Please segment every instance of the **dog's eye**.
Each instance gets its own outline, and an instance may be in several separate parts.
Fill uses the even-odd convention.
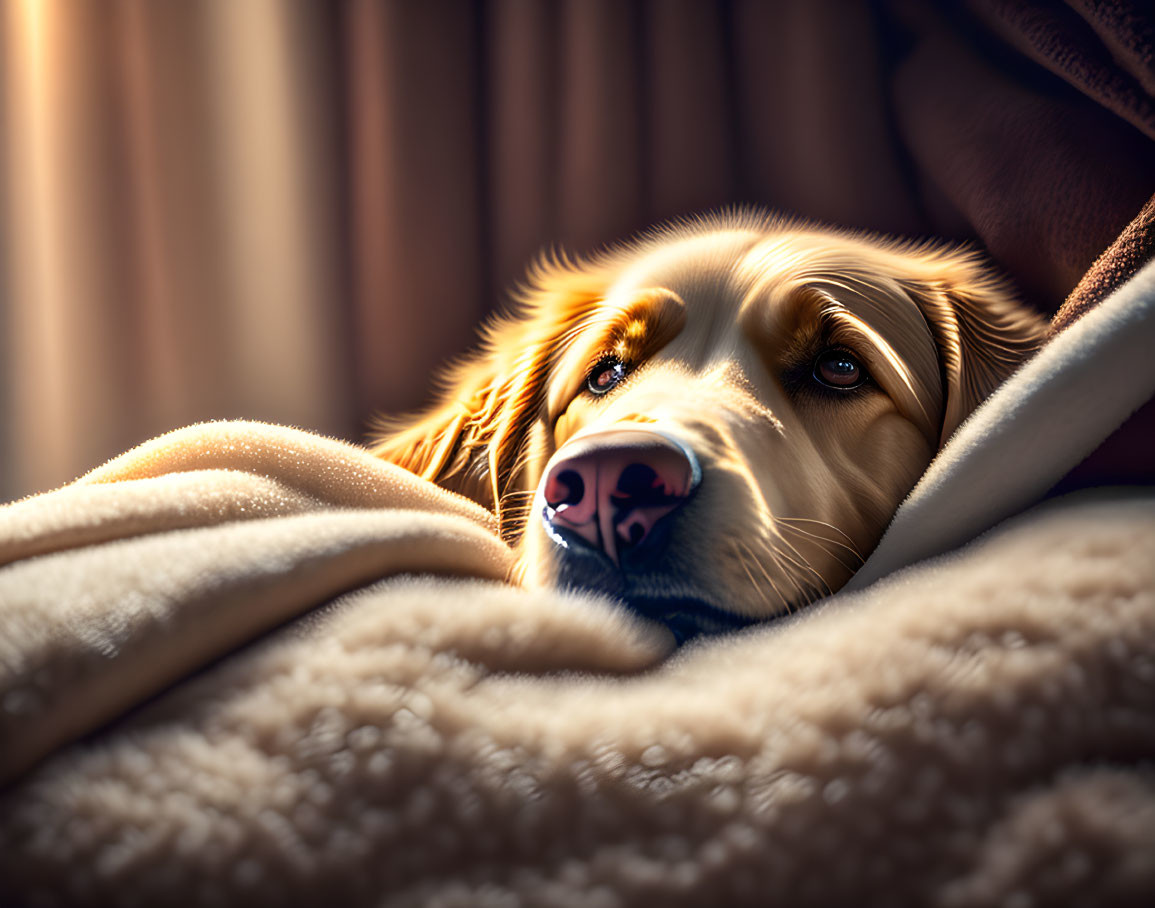
[[[814,362],[813,377],[825,386],[841,390],[857,388],[867,379],[867,372],[854,355],[843,349],[829,349],[820,354]]]
[[[586,381],[587,389],[594,395],[603,395],[614,388],[625,378],[629,371],[627,365],[615,356],[608,356],[602,358],[590,371]]]

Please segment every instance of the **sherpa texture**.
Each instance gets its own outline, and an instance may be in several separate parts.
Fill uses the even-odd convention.
[[[689,648],[668,662],[663,641],[602,600],[520,592],[495,581],[398,577],[352,592],[213,667],[89,739],[66,748],[17,781],[0,802],[0,878],[5,904],[493,905],[802,904],[860,903],[987,905],[1029,894],[1033,904],[1125,904],[1155,888],[1155,775],[1135,762],[1155,751],[1155,497],[1065,501],[1020,519],[949,559],[918,567],[856,596],[840,596],[781,625]],[[200,593],[186,596],[183,563],[204,579],[284,576],[283,592],[301,582],[300,566],[377,532],[381,514],[351,510],[327,529],[294,515],[167,533],[27,561],[0,572],[4,582],[4,754],[31,736],[69,702],[87,727],[98,726],[106,711],[88,714],[101,671],[128,659],[128,686],[143,701],[157,687],[156,662],[168,663],[182,646],[149,651],[143,641],[205,636],[233,619]],[[11,610],[14,589],[78,590],[56,582],[73,557],[95,592],[105,575],[168,578],[124,596],[83,599],[84,621],[64,621],[43,595],[35,609]],[[64,637],[67,652],[90,653],[77,672],[43,654]]]

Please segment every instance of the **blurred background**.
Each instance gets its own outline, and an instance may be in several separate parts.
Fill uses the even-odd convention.
[[[724,0],[196,0],[0,0],[0,501],[56,486],[145,438],[193,421],[237,417],[276,421],[360,441],[374,412],[410,410],[428,397],[433,369],[471,344],[475,327],[543,247],[588,251],[665,218],[735,203],[762,205],[833,223],[908,235],[970,240],[986,249],[1032,304],[1050,313],[1155,190],[1155,15],[1145,2],[897,2]]]

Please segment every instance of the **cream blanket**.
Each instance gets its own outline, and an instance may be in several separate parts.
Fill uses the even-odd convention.
[[[942,905],[1143,904],[1155,884],[1155,644],[1155,494],[1134,491],[1060,500],[1020,515],[956,552],[899,572],[872,558],[881,580],[776,624],[668,653],[663,638],[599,598],[521,591],[502,582],[512,559],[485,512],[351,446],[288,429],[244,422],[195,426],[147,443],[63,489],[0,508],[0,853],[0,905],[424,905],[933,904]],[[964,478],[984,436],[1006,445],[996,397],[992,428],[943,453]],[[907,534],[921,496],[953,494],[976,511],[940,465],[894,526]],[[1129,302],[1126,313],[1155,299],[1155,271]],[[1129,338],[1152,327],[1150,318],[1118,329]],[[1061,378],[1072,365],[1060,355],[1045,374]],[[1097,329],[1094,312],[1063,335]],[[1001,497],[986,510],[988,524],[1004,516]]]

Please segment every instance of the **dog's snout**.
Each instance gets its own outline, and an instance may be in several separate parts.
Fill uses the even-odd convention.
[[[566,529],[619,564],[620,552],[654,544],[655,526],[685,502],[700,480],[701,471],[693,452],[683,444],[651,430],[609,430],[576,438],[559,451],[548,468],[544,482],[545,520],[552,529]]]

